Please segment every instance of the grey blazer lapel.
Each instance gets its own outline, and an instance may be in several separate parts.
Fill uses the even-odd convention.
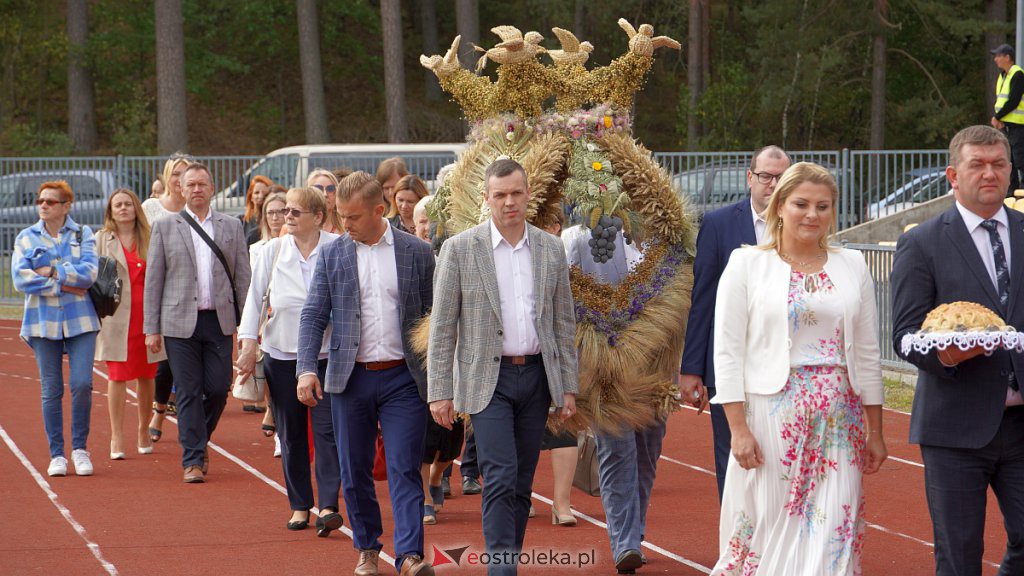
[[[502,318],[493,252],[490,225],[484,224],[481,231],[477,236],[474,251],[478,267],[486,294],[498,319]]]
[[[412,254],[406,237],[396,233],[394,236],[394,248],[396,263],[396,268],[399,292],[399,297],[402,304],[400,307],[400,318],[403,328],[406,322],[406,296],[412,292],[411,277],[413,267]]]
[[[179,215],[175,215],[175,220],[174,221],[183,245],[190,257],[194,267],[197,267],[195,249],[192,238],[192,230],[188,223]]]
[[[341,252],[339,260],[341,265],[339,270],[335,271],[343,282],[347,280],[351,281],[353,290],[355,294],[356,306],[358,307],[361,300],[361,296],[359,288],[359,283],[357,259],[355,243],[350,237],[346,235],[340,246]]]
[[[531,264],[533,274],[535,309],[537,323],[541,319],[546,299],[544,296],[547,274],[547,258],[542,248],[540,235],[547,233],[531,225],[527,224],[527,233],[530,244]]]

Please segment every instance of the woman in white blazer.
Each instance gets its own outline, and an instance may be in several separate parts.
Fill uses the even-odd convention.
[[[720,557],[714,575],[859,575],[864,522],[862,475],[876,472],[887,455],[881,427],[883,395],[873,282],[860,252],[828,247],[836,222],[837,185],[828,170],[812,163],[796,163],[782,175],[764,216],[770,233],[764,245],[738,248],[732,255],[719,283],[714,330],[717,394],[713,401],[724,406],[732,434],[732,451],[726,475],[720,523]]]
[[[317,520],[317,536],[325,537],[344,523],[339,512],[340,469],[332,422],[331,404],[327,394],[312,410],[299,402],[296,391],[296,357],[298,344],[299,320],[321,249],[336,239],[337,235],[320,230],[328,214],[325,197],[318,189],[307,187],[288,190],[286,197],[284,234],[267,242],[255,256],[252,277],[238,333],[241,349],[235,369],[242,376],[252,375],[256,367],[258,347],[263,353],[262,366],[272,400],[271,404],[282,449],[281,457],[288,498],[292,514],[287,524],[288,530],[302,530],[308,526],[311,509],[314,505],[309,456],[308,425],[312,423],[318,505],[321,516]],[[325,379],[330,331],[323,338],[318,369],[321,380]],[[263,299],[269,290],[269,304],[266,324],[260,327]]]

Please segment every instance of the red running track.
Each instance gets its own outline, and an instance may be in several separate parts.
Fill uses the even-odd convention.
[[[164,436],[151,455],[141,456],[129,451],[127,461],[108,460],[109,433],[103,364],[96,364],[90,446],[96,473],[91,477],[47,478],[48,452],[41,419],[37,369],[30,349],[18,337],[18,322],[0,321],[0,458],[0,574],[285,574],[314,573],[349,574],[359,558],[348,537],[335,531],[328,539],[315,538],[314,529],[290,533],[284,526],[290,515],[284,494],[280,460],[272,458],[273,442],[259,432],[260,417],[242,412],[239,402],[231,399],[215,435],[207,484],[184,485],[174,423],[166,423]],[[718,504],[713,471],[710,418],[685,408],[672,416],[649,511],[645,550],[650,562],[639,574],[695,575],[708,573],[717,558]],[[908,415],[886,411],[885,423],[891,458],[876,476],[866,478],[868,528],[863,566],[865,575],[924,575],[934,573],[931,529],[925,501],[919,450],[907,443]],[[528,526],[526,546],[539,552],[551,550],[595,562],[586,566],[523,566],[521,574],[545,573],[614,574],[600,501],[575,490],[572,501],[581,522],[574,529],[550,525],[551,468],[543,455],[536,478],[534,502],[538,515]],[[425,527],[428,559],[435,547],[442,550],[470,547],[457,567],[453,562],[436,566],[438,575],[483,574],[482,567],[466,565],[471,553],[483,551],[478,496],[461,496],[457,485],[455,497],[447,501],[437,525]],[[994,574],[1005,547],[1005,533],[993,496],[986,528],[985,574]],[[377,483],[385,524],[384,553],[393,552],[386,485]],[[135,410],[126,410],[125,437],[134,438]],[[69,399],[65,397],[65,437],[70,442]],[[381,574],[396,573],[381,560]]]

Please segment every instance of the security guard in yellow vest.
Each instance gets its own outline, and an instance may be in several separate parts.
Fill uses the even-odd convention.
[[[1021,186],[1020,172],[1024,167],[1024,94],[1024,69],[1014,63],[1015,51],[1010,45],[1004,44],[991,51],[995,63],[1002,72],[996,81],[996,91],[995,114],[991,120],[992,126],[1005,132],[1008,138],[1011,148],[1012,171],[1007,195],[1012,196],[1014,191]]]

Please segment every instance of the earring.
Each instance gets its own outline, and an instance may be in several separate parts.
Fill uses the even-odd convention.
[[[781,229],[783,226],[783,222],[780,218],[778,221],[777,219],[777,228]]]

